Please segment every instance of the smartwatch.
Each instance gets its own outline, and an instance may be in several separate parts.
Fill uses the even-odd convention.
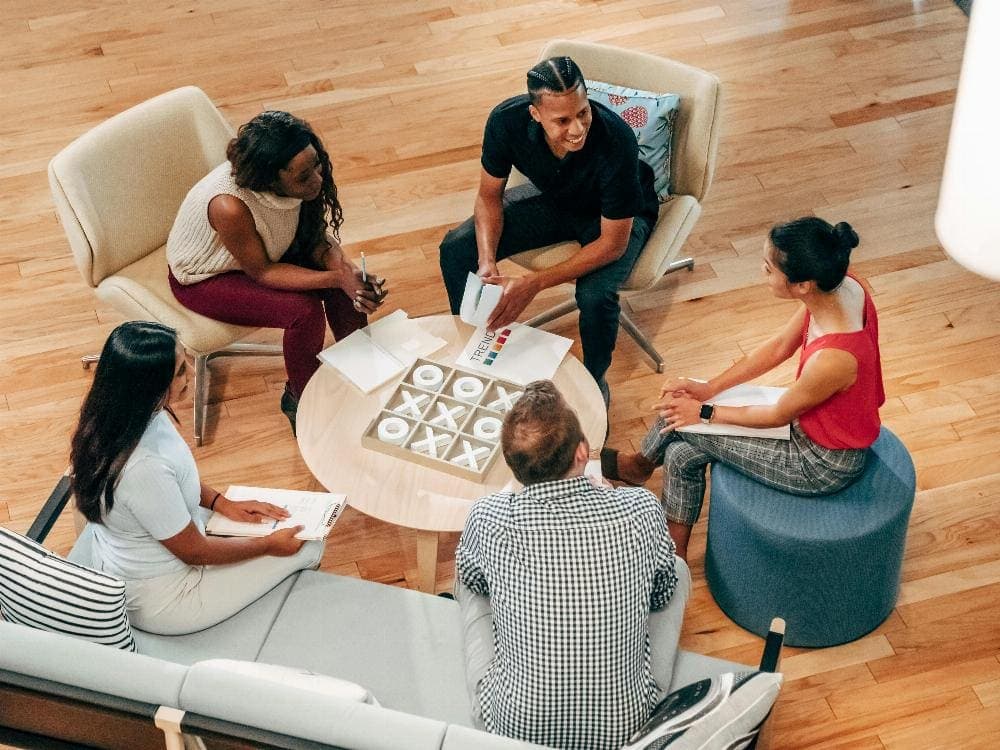
[[[699,416],[701,423],[709,424],[714,416],[715,408],[714,404],[704,403],[700,408]]]

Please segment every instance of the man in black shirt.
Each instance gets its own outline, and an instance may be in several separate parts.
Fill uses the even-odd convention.
[[[629,275],[657,219],[658,207],[651,168],[639,159],[637,141],[630,127],[615,113],[596,102],[589,102],[582,72],[569,57],[555,57],[539,63],[527,73],[528,93],[501,102],[490,114],[485,128],[479,188],[473,217],[448,233],[441,244],[440,263],[453,315],[458,313],[468,273],[474,271],[487,283],[503,284],[504,293],[488,324],[495,329],[514,321],[540,290],[575,280],[585,366],[600,386],[607,404],[609,393],[605,378],[617,337],[620,310],[618,290]],[[582,248],[567,260],[552,267],[516,278],[499,275],[495,262],[518,252],[572,239]],[[532,182],[504,191],[513,166]]]

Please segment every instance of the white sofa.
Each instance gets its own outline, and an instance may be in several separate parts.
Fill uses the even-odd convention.
[[[160,636],[134,630],[138,654],[0,621],[0,742],[26,747],[94,747],[127,749],[179,747],[170,727],[201,738],[208,747],[346,748],[352,750],[483,750],[538,747],[473,729],[463,667],[463,624],[458,605],[452,600],[376,583],[307,570],[288,578],[265,596],[225,622],[200,632],[182,636]],[[284,665],[347,680],[367,688],[379,706],[328,694],[301,683],[283,684],[221,668],[215,658]],[[679,651],[670,689],[720,672],[745,670],[747,666]],[[65,480],[53,495],[29,536],[42,537],[69,495]],[[87,534],[78,540],[69,559],[87,559]]]

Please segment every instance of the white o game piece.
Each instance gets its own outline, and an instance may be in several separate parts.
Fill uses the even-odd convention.
[[[493,442],[495,442],[500,436],[502,424],[500,420],[494,417],[486,416],[476,420],[473,427],[473,433],[475,437]]]
[[[429,364],[424,364],[415,369],[413,375],[413,380],[414,384],[431,389],[437,388],[442,382],[444,378],[444,374],[440,367]]]
[[[471,376],[464,376],[455,380],[452,388],[452,392],[455,397],[461,400],[468,401],[473,401],[479,397],[484,391],[484,384],[478,379]]]
[[[409,424],[404,420],[398,417],[387,417],[378,423],[377,432],[379,440],[391,444],[401,444],[404,440],[409,431]]]

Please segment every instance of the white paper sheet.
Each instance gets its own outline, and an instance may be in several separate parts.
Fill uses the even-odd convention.
[[[569,339],[538,329],[515,323],[494,331],[488,331],[483,326],[474,332],[460,355],[456,358],[456,366],[471,369],[499,378],[525,385],[534,380],[552,378],[573,342]]]
[[[290,516],[283,521],[274,520],[261,523],[249,523],[234,521],[216,512],[212,514],[206,526],[206,533],[221,536],[258,537],[267,535],[279,529],[301,525],[305,528],[295,536],[303,540],[322,539],[327,536],[346,506],[346,495],[340,494],[242,486],[230,486],[224,495],[231,500],[257,500],[271,503],[289,510]]]
[[[484,284],[476,274],[469,272],[460,308],[460,318],[463,322],[478,327],[485,327],[503,292],[502,286],[493,284]]]
[[[748,384],[741,384],[718,394],[711,402],[718,406],[774,405],[787,390],[783,388]],[[756,428],[725,424],[699,424],[682,427],[677,431],[706,434],[727,435],[734,435],[789,440],[790,436],[790,425],[770,428]]]
[[[427,333],[417,320],[410,319],[404,310],[397,310],[365,328],[354,332],[317,355],[322,362],[335,368],[364,393],[369,393],[410,367],[417,359],[429,355],[445,345],[445,340]]]

